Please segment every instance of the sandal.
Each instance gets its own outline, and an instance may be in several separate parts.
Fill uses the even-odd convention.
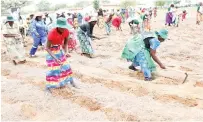
[[[145,81],[152,81],[152,78],[145,78]]]
[[[132,65],[131,64],[128,68],[134,71],[139,71]]]
[[[38,56],[35,55],[30,55],[30,58],[34,58]]]

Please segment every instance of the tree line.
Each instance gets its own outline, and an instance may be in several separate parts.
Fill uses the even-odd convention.
[[[83,0],[79,2],[77,2],[73,5],[63,4],[57,4],[53,5],[47,0],[41,0],[40,2],[36,4],[37,11],[54,11],[65,8],[83,8],[89,5],[93,4],[93,6],[97,11],[100,7],[100,4],[101,2],[106,4],[110,3],[110,0],[93,0],[92,2],[90,1]],[[31,0],[1,0],[1,11],[4,12],[9,9],[14,8],[22,8],[28,5],[33,4],[33,1]],[[162,7],[172,2],[177,3],[181,0],[166,0],[168,1],[162,0],[156,0],[155,2],[155,6]],[[122,0],[122,3],[121,1],[120,6],[123,8],[127,8],[131,6],[135,6],[136,4],[136,0]]]

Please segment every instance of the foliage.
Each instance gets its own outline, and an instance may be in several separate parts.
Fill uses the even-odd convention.
[[[125,0],[123,1],[122,1],[120,5],[121,7],[126,9],[127,8],[131,6],[135,6],[136,5],[136,1],[134,0],[135,1],[131,0]]]
[[[89,5],[89,2],[85,0],[82,1],[78,2],[77,1],[74,5],[74,7],[79,8],[83,8]]]
[[[182,1],[180,0],[169,0],[165,3],[168,5],[181,3],[180,2]]]
[[[50,6],[51,4],[47,1],[49,0],[42,0],[36,5],[39,11],[46,11],[50,10]]]
[[[94,0],[93,2],[93,6],[97,11],[99,9],[100,5],[99,4],[99,0]]]
[[[166,3],[166,1],[161,0],[157,0],[156,2],[155,0],[155,5],[161,7],[163,7]]]
[[[101,3],[106,4],[110,3],[110,0],[101,0]]]
[[[69,7],[65,4],[57,4],[51,9],[53,10],[57,10]]]
[[[30,0],[1,0],[1,11],[4,12],[9,9],[14,8],[21,8],[26,6],[32,3],[32,1]]]

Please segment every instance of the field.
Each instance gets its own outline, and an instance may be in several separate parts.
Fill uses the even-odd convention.
[[[91,59],[73,52],[68,60],[74,72],[74,76],[80,89],[71,89],[67,88],[54,90],[53,94],[45,95],[45,74],[47,70],[45,59],[45,52],[41,50],[37,51],[38,58],[27,58],[27,64],[14,66],[9,59],[5,52],[3,54],[4,47],[2,44],[1,81],[1,112],[2,121],[36,120],[37,121],[203,121],[203,54],[202,56],[203,48],[203,23],[199,27],[195,23],[196,14],[194,9],[188,9],[188,18],[184,21],[180,23],[179,27],[167,27],[164,25],[165,11],[158,11],[158,17],[152,20],[153,31],[164,27],[169,30],[169,40],[161,44],[157,54],[161,61],[166,65],[167,69],[163,70],[157,67],[156,79],[150,82],[143,81],[142,74],[138,72],[133,72],[128,69],[129,63],[121,58],[121,52],[127,40],[130,36],[129,28],[127,24],[122,25],[123,31],[116,31],[114,27],[110,36],[105,36],[105,30],[100,30],[96,25],[94,34],[98,37],[108,37],[100,40],[93,40],[96,57]],[[32,40],[28,38],[28,47],[25,48],[28,54],[32,44]],[[184,84],[181,78],[188,72],[188,78]]]

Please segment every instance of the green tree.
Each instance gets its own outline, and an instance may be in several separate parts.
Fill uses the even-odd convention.
[[[69,7],[65,4],[56,4],[53,8],[52,10],[57,10]]]
[[[98,10],[100,6],[99,1],[100,0],[94,0],[93,3],[93,7],[97,10]]]
[[[167,2],[166,0],[166,5],[177,4],[181,2],[181,0],[168,0]]]
[[[103,4],[107,4],[110,3],[110,0],[101,0],[102,5]]]
[[[155,0],[155,5],[161,7],[162,7],[167,3],[165,1],[161,0],[157,0],[156,2]]]
[[[81,8],[85,8],[83,7],[89,6],[89,2],[84,0],[83,1],[77,2],[74,4],[74,7]]]
[[[32,1],[30,0],[1,0],[1,11],[4,12],[7,10],[11,9],[12,8],[21,8],[26,6],[32,3]]]
[[[46,0],[42,0],[36,5],[39,11],[46,11],[50,10],[50,6],[51,4]]]
[[[136,5],[136,1],[130,0],[125,0],[123,1],[122,1],[120,5],[121,7],[126,9],[127,8],[131,6],[135,6]]]

